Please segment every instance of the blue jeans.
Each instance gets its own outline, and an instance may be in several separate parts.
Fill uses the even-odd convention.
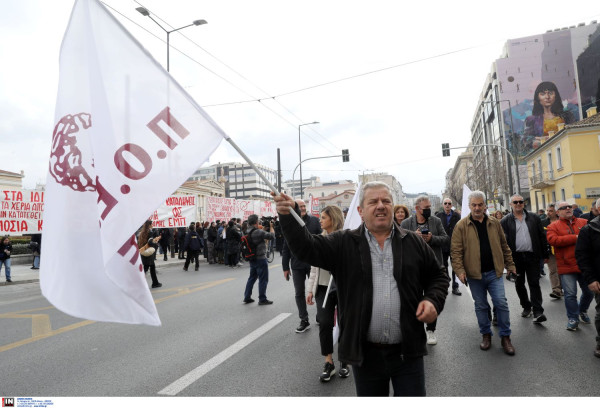
[[[263,301],[267,300],[266,291],[268,283],[268,263],[266,259],[260,259],[256,260],[250,260],[250,272],[244,294],[244,300],[250,299],[254,285],[257,279],[259,280],[258,288],[259,294],[259,301]]]
[[[9,257],[8,259],[0,260],[0,271],[1,273],[2,265],[4,265],[5,269],[5,273],[6,279],[10,279],[11,277],[11,260]]]
[[[40,265],[40,257],[39,255],[35,256],[34,254],[33,265],[33,267],[37,269]]]
[[[563,274],[559,275],[564,293],[564,301],[568,319],[579,320],[579,313],[587,313],[589,307],[594,296],[590,289],[588,287],[582,273],[573,273],[569,274]],[[578,282],[582,292],[579,303],[577,301],[577,284]]]
[[[481,280],[467,278],[475,305],[475,311],[481,334],[492,334],[490,317],[490,307],[487,298],[487,294],[489,293],[496,311],[500,336],[510,336],[511,332],[510,326],[509,311],[507,300],[505,294],[504,284],[502,278],[496,276],[496,272],[493,270],[487,272],[483,272]]]

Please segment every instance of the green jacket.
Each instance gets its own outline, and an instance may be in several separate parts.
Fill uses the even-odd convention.
[[[458,275],[465,274],[468,278],[477,279],[482,279],[481,270],[480,245],[477,229],[469,215],[457,223],[454,229],[451,241],[451,258],[453,271]],[[507,243],[505,235],[500,223],[497,219],[491,217],[487,217],[487,229],[489,241],[493,256],[494,268],[498,277],[502,276],[504,268],[508,270],[515,270],[515,266],[512,258],[512,253]]]

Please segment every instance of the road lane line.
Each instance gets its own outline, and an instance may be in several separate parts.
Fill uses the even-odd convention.
[[[0,314],[0,319],[5,318],[28,318],[32,319],[32,337],[8,344],[4,345],[0,345],[0,353],[25,345],[73,330],[95,323],[97,321],[86,320],[58,329],[52,330],[48,315],[30,314],[22,314],[27,312],[56,309],[52,306],[23,311]],[[198,286],[185,293],[181,291],[186,287],[177,288],[177,293],[166,297],[154,300],[155,304],[158,304],[165,300],[182,296],[206,289],[234,280],[234,278],[229,278],[220,280],[191,286]]]
[[[282,313],[237,342],[221,352],[214,357],[158,392],[159,395],[164,395],[175,396],[193,383],[212,370],[247,346],[280,323],[291,315],[291,313]]]

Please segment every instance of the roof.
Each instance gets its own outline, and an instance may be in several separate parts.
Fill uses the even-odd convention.
[[[579,128],[592,126],[596,126],[600,125],[600,114],[595,114],[584,119],[569,125],[566,125],[565,128]]]
[[[16,173],[3,170],[0,170],[0,175],[15,176],[23,178],[24,176],[24,175],[20,173]]]

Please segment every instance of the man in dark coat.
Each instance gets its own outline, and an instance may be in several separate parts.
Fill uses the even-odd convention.
[[[442,221],[442,225],[446,233],[451,240],[453,231],[455,226],[461,219],[460,215],[452,209],[452,200],[449,198],[444,198],[443,203],[443,210],[435,214]],[[449,264],[448,260],[450,256],[450,243],[448,243],[442,247],[443,264],[447,271]],[[462,294],[459,290],[459,286],[454,269],[452,272],[452,292],[454,295],[461,296]]]
[[[421,237],[396,225],[393,221],[393,199],[388,185],[380,182],[370,182],[361,187],[358,210],[364,222],[358,229],[337,231],[328,235],[313,235],[290,215],[295,204],[292,198],[284,194],[274,196],[284,236],[290,249],[298,259],[331,272],[336,283],[341,314],[340,318],[339,361],[353,365],[357,396],[388,396],[390,380],[396,396],[425,396],[425,386],[423,356],[427,354],[426,337],[423,323],[432,323],[444,307],[449,281],[443,267],[439,265],[433,251]]]
[[[187,257],[183,269],[185,271],[187,271],[191,260],[193,259],[195,263],[195,270],[198,271],[199,267],[199,261],[198,257],[201,249],[201,240],[199,235],[196,231],[194,222],[189,226],[189,230],[185,237],[184,248],[187,253]]]
[[[302,333],[306,331],[310,328],[309,317],[306,303],[305,286],[305,281],[310,277],[311,264],[303,262],[296,257],[290,250],[286,241],[284,241],[282,251],[282,265],[285,279],[289,280],[290,276],[290,259],[291,261],[291,274],[293,281],[295,292],[295,298],[300,320],[300,325],[295,329],[296,333]],[[308,230],[312,234],[320,234],[322,231],[320,224],[319,219],[307,213],[305,201],[301,200],[296,200],[297,207],[296,211],[302,218]]]
[[[594,353],[596,357],[600,358],[600,214],[594,218],[590,220],[588,224],[582,228],[579,235],[576,243],[575,254],[578,265],[590,290],[594,293],[596,304],[596,312],[594,321],[596,330],[596,347]],[[596,208],[600,208],[600,198],[596,203]]]

